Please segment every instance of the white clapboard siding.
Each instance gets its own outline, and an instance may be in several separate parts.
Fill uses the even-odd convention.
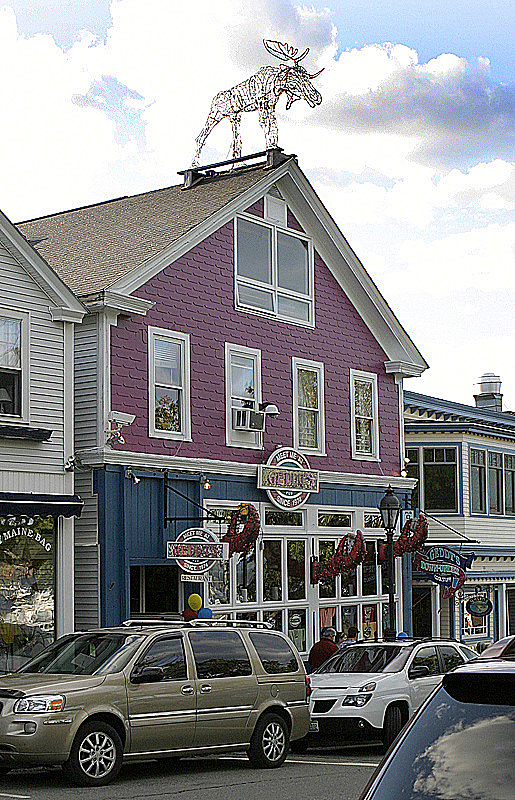
[[[0,244],[0,307],[30,313],[30,426],[49,429],[53,432],[48,442],[39,443],[14,439],[0,439],[0,491],[29,491],[62,492],[65,484],[63,431],[64,409],[64,339],[63,322],[53,322],[49,308],[56,305],[10,253]],[[30,487],[27,477],[31,473]]]
[[[82,323],[75,328],[75,449],[79,451],[97,446],[97,420],[99,397],[98,374],[98,315],[87,315]]]
[[[84,505],[81,517],[75,520],[75,629],[80,630],[85,630],[99,625],[99,559],[98,536],[98,510],[97,495],[93,494],[93,471],[82,472],[78,471],[75,474],[75,489],[84,501]]]
[[[98,627],[100,623],[99,578],[99,559],[98,546],[75,546],[75,630],[85,630]]]

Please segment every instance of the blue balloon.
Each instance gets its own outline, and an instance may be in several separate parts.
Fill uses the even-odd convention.
[[[211,609],[209,608],[201,608],[198,613],[198,619],[210,619],[213,617],[213,613]]]

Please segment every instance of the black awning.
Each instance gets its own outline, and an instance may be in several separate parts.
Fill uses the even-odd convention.
[[[81,515],[84,502],[78,495],[55,495],[28,493],[0,492],[0,515],[23,516],[57,517],[62,516],[67,518]]]

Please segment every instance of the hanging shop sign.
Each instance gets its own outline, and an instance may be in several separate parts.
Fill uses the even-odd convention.
[[[486,617],[493,611],[493,602],[486,596],[482,597],[477,595],[466,601],[465,606],[467,612],[475,617]]]
[[[229,556],[229,543],[220,542],[217,536],[211,531],[201,528],[190,528],[180,533],[174,541],[167,541],[167,558],[176,560],[179,567],[185,572],[193,575],[206,573],[214,566],[217,561],[227,560]]]
[[[475,555],[475,553],[461,554],[445,546],[438,546],[434,545],[423,552],[418,551],[413,554],[413,568],[427,575],[432,581],[444,586],[443,599],[452,597],[462,587],[466,580],[466,570],[470,568]]]
[[[276,450],[269,458],[266,464],[258,466],[258,488],[265,490],[271,502],[278,507],[285,510],[297,509],[306,503],[311,493],[317,493],[319,489],[319,471],[310,469],[310,464],[305,456],[291,448],[285,447]]]

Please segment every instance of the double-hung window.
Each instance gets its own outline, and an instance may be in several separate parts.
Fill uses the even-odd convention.
[[[28,315],[23,313],[4,309],[0,309],[0,417],[11,417],[20,420],[28,420],[28,384],[29,380],[28,335]]]
[[[187,440],[191,439],[190,396],[190,346],[189,335],[158,328],[150,327],[148,336],[149,358],[149,432],[151,436],[174,439]]]
[[[488,452],[488,480],[489,510],[490,514],[503,514],[503,457],[501,453],[493,452]]]
[[[252,430],[252,415],[259,410],[259,405],[261,401],[261,351],[238,345],[226,343],[225,350],[226,376],[226,445],[255,448],[262,448],[262,434],[257,430]]]
[[[515,515],[515,455],[505,454],[504,458],[505,466],[505,511],[506,515]]]
[[[430,511],[453,512],[458,513],[458,499],[457,488],[458,484],[457,467],[457,452],[455,447],[448,448],[423,448],[424,499],[424,510]]]
[[[478,514],[486,514],[486,451],[482,450],[471,449],[470,454],[471,463],[470,472],[471,485],[470,488],[470,507],[471,513]]]
[[[236,266],[235,285],[236,309],[250,310],[283,320],[308,325],[314,325],[312,247],[308,239],[295,231],[283,230],[272,224],[238,217],[235,222],[235,237],[236,243],[235,262]]]
[[[299,450],[321,455],[325,455],[324,389],[324,367],[322,363],[293,358],[292,362],[293,370],[293,393],[294,447]]]
[[[351,427],[352,457],[356,459],[371,460],[379,461],[379,436],[377,375],[351,369],[350,374]]]

